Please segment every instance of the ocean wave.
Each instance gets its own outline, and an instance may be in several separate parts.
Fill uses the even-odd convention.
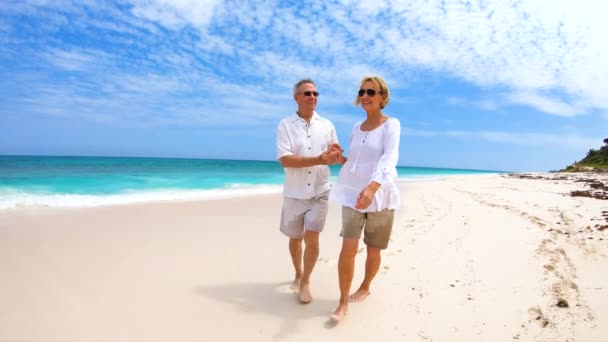
[[[102,195],[46,193],[29,192],[8,188],[0,190],[0,210],[14,209],[32,207],[66,207],[71,208],[107,206],[169,201],[209,200],[280,193],[283,185],[252,185],[235,183],[229,184],[226,188],[201,190],[191,189],[160,189],[140,191],[131,191],[118,194],[108,194]]]

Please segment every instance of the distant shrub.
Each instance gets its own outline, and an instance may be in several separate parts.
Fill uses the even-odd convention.
[[[585,171],[589,169],[596,170],[608,170],[608,137],[602,141],[605,145],[597,149],[591,148],[587,153],[586,157],[580,161],[576,161],[561,171],[566,172],[572,172]]]

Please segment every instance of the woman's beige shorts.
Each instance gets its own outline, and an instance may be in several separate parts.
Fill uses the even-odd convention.
[[[342,230],[340,234],[343,238],[354,238],[359,239],[361,235],[362,230],[364,230],[364,243],[368,246],[382,249],[386,249],[391,235],[394,216],[394,209],[385,209],[379,212],[374,212],[362,213],[344,205],[342,208]]]

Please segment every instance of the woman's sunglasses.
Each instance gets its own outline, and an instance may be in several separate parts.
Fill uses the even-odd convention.
[[[375,89],[360,89],[358,92],[358,96],[361,97],[365,94],[366,94],[370,97],[374,97],[377,92]],[[380,90],[378,93],[382,93]]]
[[[299,94],[303,94],[308,97],[312,95],[312,96],[317,97],[319,96],[319,92],[315,91],[305,91],[303,92],[299,92]]]

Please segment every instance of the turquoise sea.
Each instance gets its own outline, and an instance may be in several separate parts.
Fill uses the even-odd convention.
[[[0,210],[32,206],[82,207],[146,202],[153,201],[203,199],[229,197],[267,193],[279,193],[282,189],[283,169],[279,163],[275,161],[218,160],[196,159],[113,157],[61,157],[39,156],[0,156]],[[490,171],[409,167],[398,167],[399,178],[403,180],[431,179],[447,175],[458,175],[492,173],[502,173],[498,171]],[[332,177],[338,176],[339,166],[332,166]]]

